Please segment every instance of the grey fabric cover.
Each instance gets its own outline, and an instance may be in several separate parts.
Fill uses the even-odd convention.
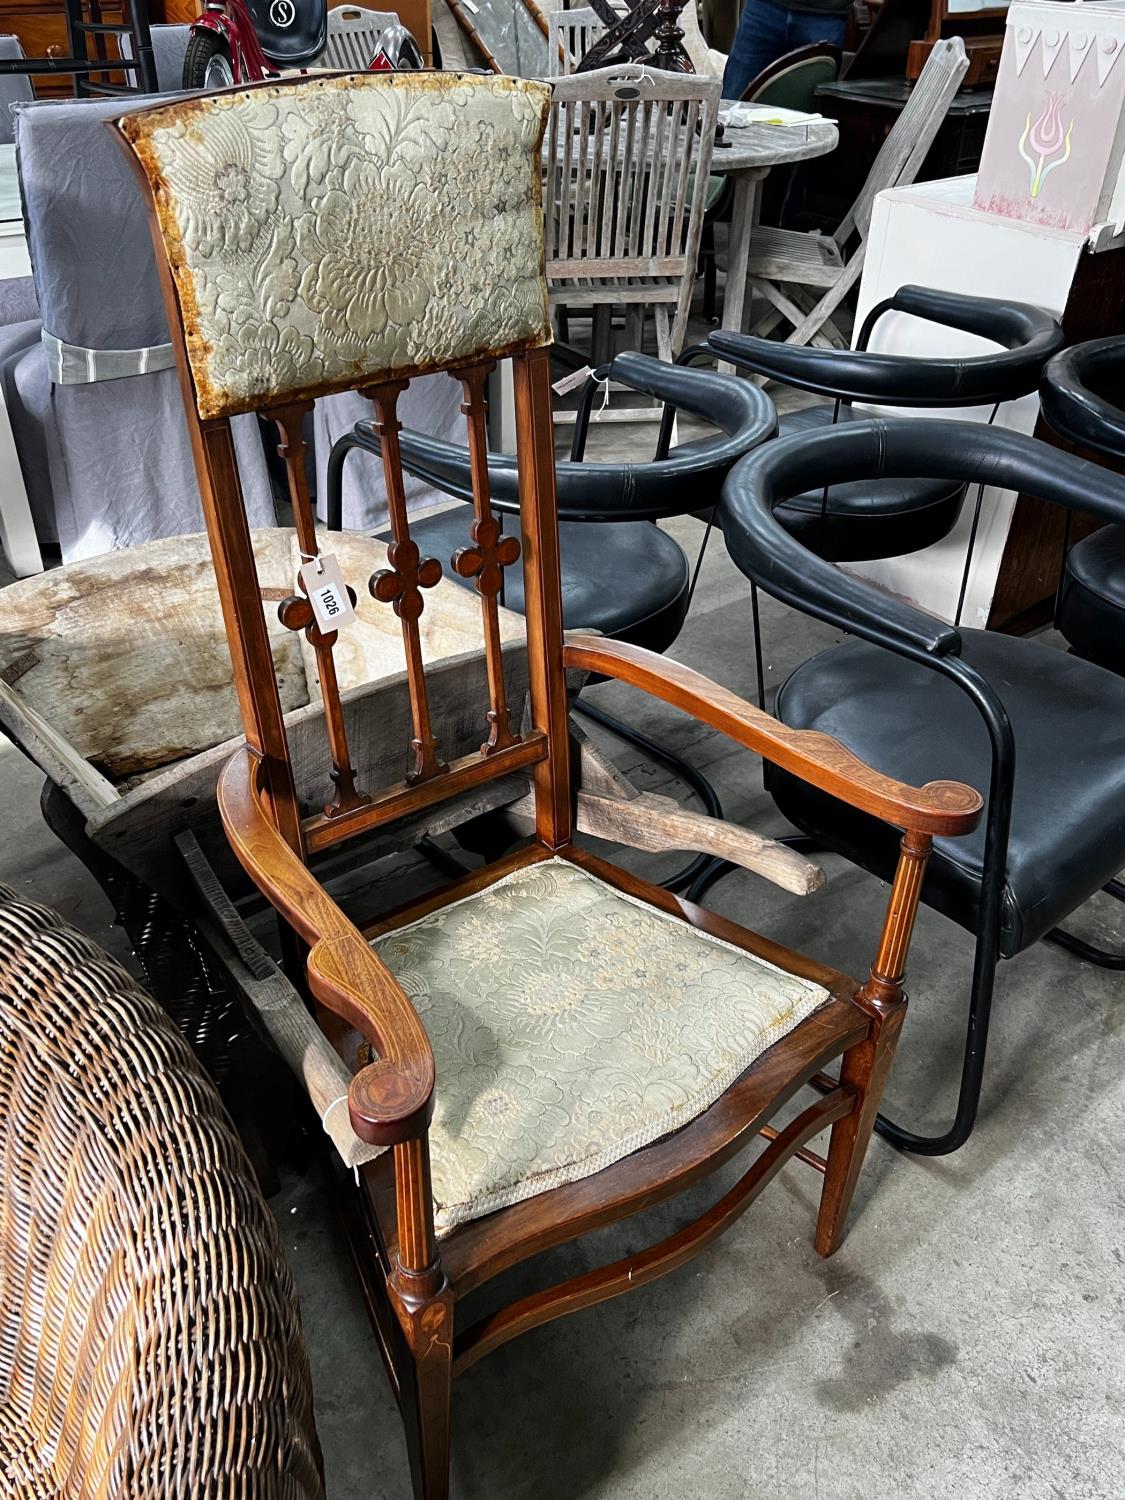
[[[0,383],[11,420],[14,439],[35,528],[41,542],[56,540],[53,501],[47,446],[50,421],[50,388],[40,342],[40,324],[38,319],[0,327]]]
[[[89,348],[134,348],[165,343],[169,337],[144,205],[125,158],[105,122],[123,113],[120,99],[33,103],[16,110],[16,140],[30,256],[44,329],[65,342]],[[21,354],[4,382],[18,449],[31,454],[36,441],[22,426],[43,422],[51,500],[33,499],[33,512],[42,517],[44,541],[56,534],[65,563],[150,539],[200,531],[203,518],[175,370],[93,384],[50,386],[46,410],[43,405],[44,350]],[[252,526],[275,525],[274,507],[256,417],[244,417],[233,424],[248,517]]]
[[[0,327],[39,319],[39,309],[32,276],[0,280]]]
[[[51,380],[58,384],[86,384],[144,374],[175,367],[174,347],[169,343],[135,349],[84,348],[61,340],[44,330],[42,340]]]
[[[157,24],[150,27],[158,86],[162,91],[171,92],[179,91],[182,87],[183,67],[191,30],[188,24]],[[121,37],[121,55],[127,58],[133,55],[130,35],[126,34]]]
[[[465,419],[460,410],[462,395],[460,383],[444,373],[414,379],[398,401],[398,416],[404,427],[452,441],[465,441]],[[389,519],[380,460],[363,452],[349,456],[343,472],[343,498],[342,523],[345,530],[377,530],[385,527]],[[333,443],[362,420],[372,420],[373,404],[355,392],[346,392],[316,401],[314,412],[314,431],[318,509],[321,519],[325,518],[326,464]],[[421,511],[449,498],[425,481],[404,474],[404,486],[409,512]]]
[[[0,144],[11,145],[14,140],[14,124],[11,106],[19,103],[30,102],[34,96],[30,75],[0,74]],[[22,60],[25,54],[18,38],[13,34],[0,35],[0,60]]]

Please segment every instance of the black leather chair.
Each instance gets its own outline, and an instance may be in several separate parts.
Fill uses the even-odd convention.
[[[768,396],[748,382],[708,371],[691,370],[634,352],[623,352],[595,373],[699,417],[717,429],[716,434],[684,444],[648,463],[560,461],[556,468],[565,629],[589,629],[663,653],[675,640],[687,616],[695,575],[679,542],[654,523],[663,518],[717,508],[723,481],[736,461],[777,432],[777,414]],[[406,429],[399,437],[403,468],[456,499],[472,502],[468,450]],[[601,711],[583,703],[581,711],[671,769],[696,792],[711,816],[722,817],[720,801],[707,780],[673,753]],[[468,518],[461,506],[411,521],[411,535],[424,552],[446,561],[466,543]],[[334,445],[327,468],[327,529],[340,529],[342,509],[341,472],[348,455],[357,448],[378,453],[378,440],[370,425],[363,422]],[[518,478],[515,458],[495,453],[488,458],[492,507],[502,526],[519,536]],[[691,889],[716,863],[702,855],[664,883],[672,890]],[[505,568],[501,603],[518,612],[523,610],[522,568]],[[594,382],[587,387],[574,440],[575,452],[582,451]],[[450,570],[448,576],[470,588],[475,585]]]
[[[941,419],[862,422],[782,439],[743,459],[726,482],[719,514],[730,554],[743,572],[773,596],[858,638],[823,652],[797,668],[779,690],[774,712],[791,727],[826,731],[882,771],[916,785],[940,778],[964,781],[988,793],[987,823],[964,840],[935,839],[923,890],[924,901],[977,935],[965,1057],[955,1122],[942,1136],[924,1138],[883,1119],[880,1132],[901,1147],[934,1156],[957,1149],[972,1132],[979,1101],[996,965],[1047,936],[1076,944],[1056,926],[1125,866],[1125,679],[1037,641],[954,627],[833,567],[800,544],[779,521],[778,512],[790,497],[825,483],[865,483],[920,474],[953,483],[986,482],[1125,524],[1125,477],[1007,430]],[[780,811],[810,839],[886,879],[893,870],[897,831],[771,769],[766,783]]]
[[[1041,385],[1042,414],[1055,432],[1080,448],[1125,460],[1125,339],[1118,336],[1077,345],[1055,356],[1045,368]],[[1125,528],[1112,526],[1100,530],[1076,544],[1067,554],[1060,584],[1055,624],[1075,653],[1125,676]]]
[[[899,408],[992,408],[990,422],[1001,404],[1036,391],[1044,364],[1062,346],[1063,333],[1055,318],[1035,307],[907,285],[871,309],[859,331],[854,351],[800,347],[731,332],[714,331],[703,348],[740,368],[789,386],[833,399],[833,406],[819,405],[781,417],[780,435],[814,433],[830,426],[866,418],[852,410],[855,401]],[[778,518],[788,531],[816,554],[833,562],[858,562],[907,555],[943,540],[958,523],[966,486],[937,477],[909,474],[892,481],[835,484],[794,496],[778,511]],[[995,351],[961,358],[917,358],[868,351],[868,344],[879,319],[892,310],[984,338],[999,347]],[[982,497],[978,489],[955,618],[960,618],[972,557]],[[759,665],[759,694],[765,696]]]

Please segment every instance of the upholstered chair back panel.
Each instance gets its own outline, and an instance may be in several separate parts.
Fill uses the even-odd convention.
[[[120,124],[151,184],[178,298],[199,414],[204,420],[547,344],[550,332],[544,276],[539,148],[549,101],[549,86],[516,78],[413,73],[323,76],[191,99],[124,117]]]

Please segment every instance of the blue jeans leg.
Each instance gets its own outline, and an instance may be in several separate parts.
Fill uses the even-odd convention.
[[[766,67],[787,52],[822,41],[842,46],[846,22],[844,16],[792,10],[765,0],[746,0],[724,75],[722,93],[724,98],[741,99],[749,83]]]

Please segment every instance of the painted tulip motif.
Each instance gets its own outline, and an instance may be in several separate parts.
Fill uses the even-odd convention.
[[[1042,112],[1033,124],[1029,111],[1019,143],[1019,153],[1031,171],[1030,197],[1036,199],[1044,180],[1056,167],[1063,165],[1070,158],[1073,117],[1064,130],[1062,122],[1063,95],[1051,92],[1047,96]]]

